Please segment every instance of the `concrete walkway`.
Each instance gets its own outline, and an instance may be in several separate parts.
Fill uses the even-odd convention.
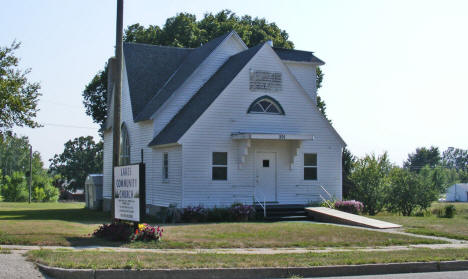
[[[305,248],[224,248],[202,249],[156,249],[136,248],[114,247],[105,247],[101,246],[97,247],[79,247],[57,246],[34,246],[12,245],[0,245],[0,247],[19,252],[25,252],[30,250],[49,249],[66,249],[72,251],[97,251],[136,252],[169,253],[186,253],[190,254],[205,253],[234,254],[279,254],[302,253],[352,252],[359,251],[369,252],[372,251],[387,251],[408,250],[420,248],[435,249],[460,248],[468,248],[468,243],[460,244],[462,243],[451,244],[419,244],[403,246],[392,246],[370,247],[354,247],[340,248],[330,247],[309,249]]]

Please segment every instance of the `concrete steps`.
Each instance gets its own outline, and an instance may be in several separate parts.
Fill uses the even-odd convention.
[[[267,204],[266,209],[267,215],[265,219],[267,221],[296,221],[307,220],[308,216],[306,211],[304,205],[285,205],[271,204]],[[259,212],[263,212],[263,208],[260,206],[256,206],[256,210]]]

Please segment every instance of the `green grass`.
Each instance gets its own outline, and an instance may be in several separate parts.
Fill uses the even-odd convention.
[[[106,213],[84,209],[84,203],[22,203],[0,202],[0,244],[7,244],[34,245],[63,245],[67,246],[94,245],[98,245],[104,243],[88,236],[101,223],[106,222],[110,219],[109,215]]]
[[[421,217],[410,216],[410,217],[391,214],[386,213],[375,216],[375,218],[386,221],[403,225],[407,232],[418,234],[444,237],[463,240],[468,240],[468,203],[434,203],[431,208],[431,209],[444,207],[446,205],[451,204],[455,205],[457,212],[454,218],[438,218],[436,215]]]
[[[242,248],[265,247],[275,248],[280,247],[304,247],[308,248],[319,247],[342,247],[385,246],[430,243],[441,243],[433,240],[367,230],[329,225],[304,222],[279,222],[275,223],[226,223],[168,226],[164,228],[163,241],[157,245],[163,248]],[[134,243],[133,246],[149,248],[155,244],[141,243]]]
[[[8,249],[7,249],[0,247],[0,254],[9,254],[12,252]]]
[[[12,203],[0,202],[0,244],[82,246],[87,245],[116,246],[122,246],[140,248],[227,248],[280,247],[304,247],[308,248],[323,247],[385,246],[396,245],[439,243],[443,242],[433,240],[352,228],[302,222],[254,223],[185,224],[164,226],[163,241],[158,243],[152,242],[119,243],[107,242],[90,236],[100,223],[109,222],[110,216],[105,213],[84,209],[84,203]]]
[[[442,261],[463,260],[468,260],[468,249],[415,249],[411,250],[362,252],[362,251],[345,252],[278,254],[263,255],[253,254],[226,254],[204,253],[190,254],[138,252],[82,251],[72,251],[40,250],[30,251],[26,254],[29,260],[51,266],[66,268],[116,269],[122,268],[129,269],[155,269],[159,268],[170,269],[209,268],[240,268],[263,267],[303,267],[381,263]]]

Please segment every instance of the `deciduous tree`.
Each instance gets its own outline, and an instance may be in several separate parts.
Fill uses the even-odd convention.
[[[459,148],[449,147],[448,149],[444,151],[442,155],[442,159],[443,165],[449,168],[450,168],[463,171],[468,171],[468,150],[461,149]]]
[[[431,146],[430,148],[421,147],[423,148],[417,148],[415,152],[408,155],[408,159],[404,163],[404,167],[409,169],[411,171],[419,172],[423,167],[427,165],[432,168],[441,163],[441,159],[440,154],[438,147]]]
[[[102,149],[103,145],[102,142],[95,143],[92,136],[88,136],[86,137],[81,137],[70,140],[65,143],[63,152],[58,155],[56,154],[53,159],[50,159],[50,171],[55,174],[55,173],[59,174],[70,182],[70,189],[80,189],[84,188],[84,183],[86,178],[89,174],[102,172]]]
[[[386,151],[383,155],[375,157],[375,154],[367,155],[363,158],[357,160],[354,165],[353,171],[350,177],[355,186],[350,193],[350,197],[364,203],[364,212],[365,212],[371,215],[375,215],[383,209],[385,205],[385,196],[389,183],[388,175],[392,167],[392,165],[389,160]]]
[[[350,150],[345,147],[343,150],[342,155],[342,180],[343,198],[347,200],[350,196],[350,192],[353,191],[354,185],[354,184],[350,178],[353,166],[356,160],[355,155],[354,157],[350,151]]]
[[[18,68],[19,60],[13,53],[21,46],[19,42],[14,42],[8,47],[0,47],[0,141],[6,132],[10,132],[14,126],[25,126],[33,128],[41,126],[34,120],[38,111],[37,104],[40,95],[39,90],[41,86],[37,83],[30,83],[26,76],[30,73],[30,69],[22,70]]]

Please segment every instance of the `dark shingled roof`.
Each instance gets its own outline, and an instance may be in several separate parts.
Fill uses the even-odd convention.
[[[321,60],[315,56],[314,57],[313,52],[297,50],[280,48],[273,48],[273,49],[279,57],[283,60],[302,62],[307,62],[316,63],[320,65],[324,65],[325,63]]]
[[[150,100],[144,100],[145,107],[136,111],[134,109],[134,120],[135,122],[147,120],[164,104],[174,91],[178,89],[219,44],[232,33],[227,33],[208,42],[202,46],[192,50],[188,54],[178,68],[174,71],[171,77],[166,78],[167,82],[162,87],[152,87],[155,94],[152,95]],[[134,91],[130,88],[131,95],[139,98],[139,93]],[[150,72],[152,76],[156,76],[154,72]],[[150,85],[144,85],[150,87]]]
[[[130,92],[132,110],[134,119],[143,109],[159,89],[163,87],[166,82],[179,66],[188,53],[194,50],[183,48],[169,47],[144,44],[130,43],[124,43],[123,48]]]
[[[226,62],[203,86],[175,116],[166,126],[149,144],[149,146],[173,143],[177,142],[185,133],[198,119],[202,114],[237,75],[264,44],[260,44],[237,54],[229,58]]]

